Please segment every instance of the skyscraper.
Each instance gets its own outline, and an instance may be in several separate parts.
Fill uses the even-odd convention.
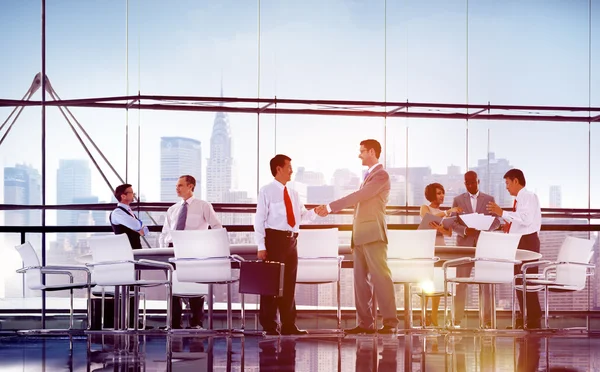
[[[87,159],[61,159],[59,162],[59,167],[57,171],[57,204],[73,204],[76,199],[83,198],[91,196],[91,174]],[[63,210],[57,211],[57,225],[70,226],[78,225],[79,211]],[[71,247],[75,246],[76,235],[72,233],[58,235],[59,248],[66,239],[69,242]]]
[[[178,199],[175,188],[178,178],[183,175],[192,175],[196,180],[195,195],[201,198],[201,190],[202,180],[201,176],[202,170],[202,160],[201,145],[200,141],[189,138],[181,137],[161,137],[161,154],[160,158],[161,168],[161,201],[166,202],[176,202]]]
[[[212,202],[224,202],[229,199],[227,195],[232,188],[232,171],[233,161],[231,153],[231,135],[228,116],[222,112],[218,112],[215,117],[210,142],[210,156],[207,167],[207,180],[206,184],[207,190],[207,201]]]
[[[549,195],[549,207],[552,208],[561,208],[562,202],[562,197],[561,186],[559,185],[552,185],[550,186]]]
[[[23,164],[16,164],[15,167],[4,167],[4,204],[41,205],[41,177],[38,170]],[[38,210],[18,210],[14,211],[5,211],[5,225],[20,225],[24,226],[39,225],[41,222],[41,212]]]

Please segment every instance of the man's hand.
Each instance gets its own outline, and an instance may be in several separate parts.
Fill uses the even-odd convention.
[[[503,212],[502,208],[498,206],[495,202],[489,202],[486,207],[487,211],[497,216],[502,216]]]
[[[470,236],[476,234],[476,233],[478,230],[476,229],[467,227],[465,230],[465,236]]]
[[[321,217],[326,217],[329,213],[327,210],[327,206],[325,205],[321,205],[315,208],[315,213]]]
[[[265,250],[259,250],[257,253],[257,257],[259,260],[263,260],[263,261],[267,259],[267,251]]]

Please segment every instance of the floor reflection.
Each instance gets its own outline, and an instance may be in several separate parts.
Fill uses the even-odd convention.
[[[206,371],[358,371],[362,372],[393,371],[583,371],[600,370],[600,337],[595,335],[561,334],[532,334],[472,333],[468,334],[416,334],[408,336],[352,337],[277,337],[273,338],[192,334],[165,336],[160,334],[126,335],[97,334],[77,337],[28,337],[10,336],[0,337],[0,370],[5,371]]]

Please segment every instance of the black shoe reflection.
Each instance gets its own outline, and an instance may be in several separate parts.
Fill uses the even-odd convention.
[[[386,340],[379,340],[376,338],[372,338],[367,340],[363,340],[357,339],[356,350],[356,372],[378,372],[397,371],[397,355],[399,351],[398,339]],[[383,343],[380,353],[379,351],[379,342]]]
[[[517,366],[517,372],[523,372],[538,371],[539,366],[540,362],[540,352],[541,342],[538,337],[525,337],[522,339],[516,341],[519,343],[519,348]]]
[[[295,371],[296,357],[296,341],[288,339],[279,339],[275,340],[259,341],[259,363],[260,371]]]

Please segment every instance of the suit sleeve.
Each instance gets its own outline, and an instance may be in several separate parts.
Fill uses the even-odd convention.
[[[389,176],[387,172],[383,171],[379,171],[373,175],[373,178],[360,189],[352,193],[329,204],[329,206],[332,212],[336,212],[355,205],[363,201],[368,200],[376,196],[383,191],[386,187],[389,188]]]
[[[456,231],[460,236],[465,237],[466,235],[466,226],[465,226],[459,222],[457,217],[452,225],[452,231]],[[458,196],[453,199],[452,209],[459,206],[458,200]]]
[[[501,222],[499,218],[497,216],[490,227],[489,231],[494,231],[500,228]],[[490,198],[490,202],[491,202],[495,203],[495,199],[492,195]]]

